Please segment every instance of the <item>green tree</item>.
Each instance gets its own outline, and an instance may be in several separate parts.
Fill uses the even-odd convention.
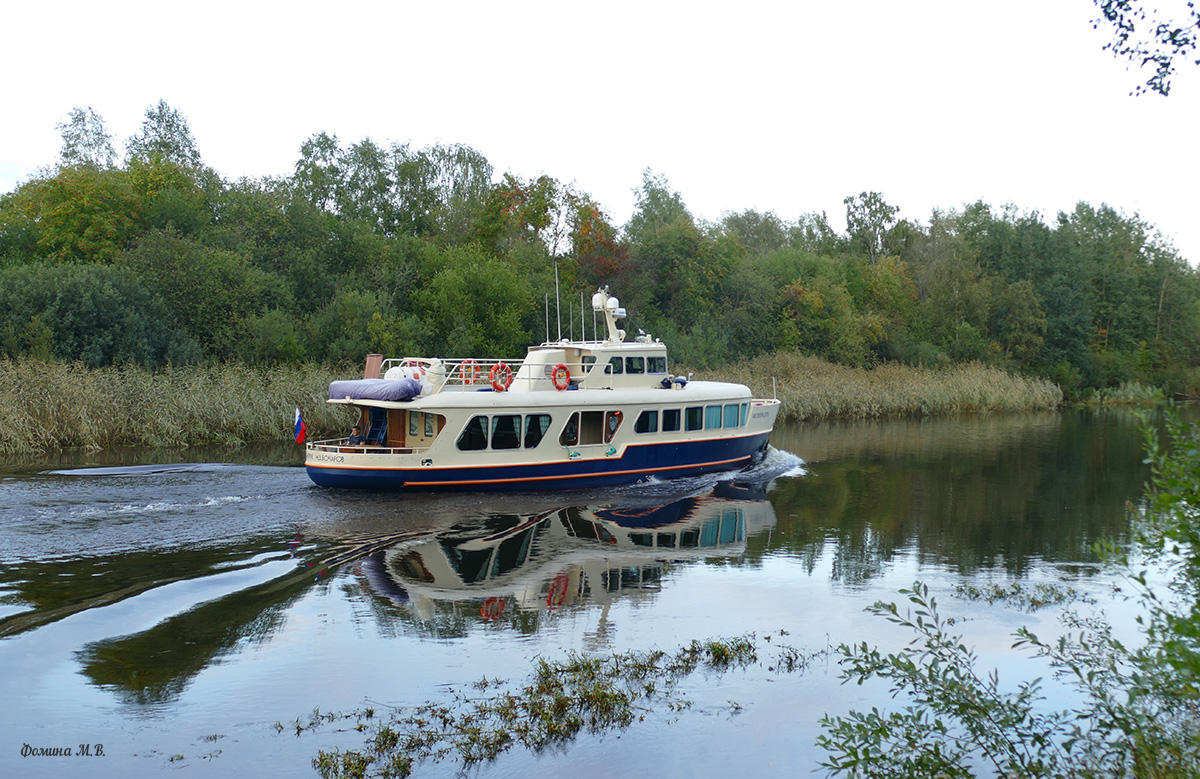
[[[141,129],[126,142],[127,163],[137,160],[147,161],[157,158],[175,163],[185,168],[196,170],[202,168],[202,160],[186,118],[180,111],[169,106],[165,100],[160,99],[156,105],[147,108]]]
[[[305,199],[320,211],[333,211],[337,205],[341,178],[340,161],[341,153],[336,136],[320,132],[305,141],[301,146],[299,159],[296,163],[292,180],[300,196]]]
[[[163,300],[180,326],[210,354],[223,358],[235,356],[246,333],[247,322],[265,311],[269,303],[288,302],[282,285],[278,279],[253,266],[248,257],[243,254],[207,247],[172,230],[155,230],[147,233],[135,248],[122,257],[121,264],[137,274],[152,291]]]
[[[0,242],[12,241],[22,250],[35,252],[35,257],[57,261],[111,262],[127,248],[140,232],[142,203],[127,172],[116,168],[102,169],[81,165],[61,168],[52,175],[27,182],[0,202]]]
[[[434,353],[447,356],[495,355],[519,358],[531,341],[530,320],[541,322],[542,307],[526,282],[512,265],[484,252],[477,244],[443,250],[439,263],[440,267],[420,297],[418,313],[429,334],[429,346]]]
[[[847,227],[851,247],[863,252],[870,262],[877,262],[884,252],[884,240],[888,232],[896,223],[895,217],[900,208],[886,204],[879,192],[863,192],[856,196],[845,197]]]
[[[89,106],[85,109],[76,106],[71,111],[67,122],[58,124],[57,128],[61,132],[63,143],[59,156],[61,165],[67,167],[82,165],[103,169],[112,167],[116,159],[116,152],[112,143],[112,137],[106,130],[103,118]]]
[[[0,332],[14,333],[3,350],[11,356],[23,353],[44,359],[55,358],[79,362],[89,367],[133,363],[157,367],[170,360],[173,344],[180,355],[187,351],[186,336],[171,332],[169,315],[137,275],[125,269],[104,265],[42,264],[15,267],[0,271]]]

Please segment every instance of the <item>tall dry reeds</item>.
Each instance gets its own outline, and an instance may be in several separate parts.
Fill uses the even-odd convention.
[[[773,389],[782,401],[781,418],[786,419],[863,418],[1025,410],[1057,408],[1063,401],[1061,389],[1050,381],[1016,376],[996,368],[974,363],[938,369],[925,369],[890,363],[871,369],[847,367],[791,352],[757,358],[727,369],[697,373],[695,378],[732,381],[747,384],[757,396],[770,397]]]
[[[180,368],[157,372],[131,367],[88,369],[79,365],[36,360],[0,358],[0,453],[40,451],[66,447],[101,448],[126,445],[185,446],[208,443],[239,444],[252,441],[285,440],[292,434],[295,407],[301,408],[310,431],[316,435],[337,435],[347,423],[346,411],[325,404],[330,380],[341,377],[325,367],[310,365],[264,369],[235,365]]]
[[[313,365],[254,368],[238,365],[178,368],[157,372],[131,367],[87,369],[77,364],[0,358],[0,453],[21,453],[73,447],[96,449],[125,445],[184,446],[213,443],[233,445],[256,441],[285,440],[291,437],[295,407],[300,407],[313,437],[330,437],[343,433],[350,422],[348,410],[325,403],[330,380],[347,377],[326,367]],[[845,367],[794,354],[778,354],[696,377],[745,383],[759,396],[770,396],[774,377],[784,419],[857,418],[1056,408],[1063,400],[1060,389],[1048,381],[1019,377],[977,363],[932,371],[891,364],[868,370]]]

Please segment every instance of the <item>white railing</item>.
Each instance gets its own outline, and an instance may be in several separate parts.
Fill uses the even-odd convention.
[[[344,453],[391,454],[404,454],[421,453],[430,447],[399,447],[370,444],[350,444],[347,438],[307,442],[306,449],[313,451]]]

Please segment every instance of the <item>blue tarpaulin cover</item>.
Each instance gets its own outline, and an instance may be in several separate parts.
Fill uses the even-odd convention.
[[[382,379],[366,379],[334,381],[330,384],[329,395],[330,400],[353,399],[362,399],[388,401],[405,401],[417,396],[421,391],[421,382],[415,379],[405,378],[396,380]]]

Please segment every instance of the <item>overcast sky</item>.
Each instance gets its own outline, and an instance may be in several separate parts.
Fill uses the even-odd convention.
[[[486,156],[497,172],[531,178],[543,173],[590,193],[619,225],[628,220],[645,168],[664,175],[696,217],[713,221],[726,211],[768,210],[785,220],[822,210],[843,230],[845,196],[876,190],[906,218],[927,223],[932,209],[950,210],[975,201],[1040,211],[1048,222],[1081,200],[1137,214],[1158,228],[1194,266],[1200,262],[1196,183],[1200,170],[1200,67],[1185,65],[1169,97],[1129,95],[1149,74],[1131,70],[1102,50],[1109,31],[1091,28],[1097,12],[1090,0],[929,1],[657,2],[353,2],[64,2],[9,3],[0,42],[6,108],[0,126],[0,193],[9,191],[57,158],[62,140],[56,127],[74,106],[95,108],[119,144],[139,129],[146,109],[161,98],[186,115],[205,162],[227,179],[290,174],[303,140],[322,130],[348,142],[466,143]]]

